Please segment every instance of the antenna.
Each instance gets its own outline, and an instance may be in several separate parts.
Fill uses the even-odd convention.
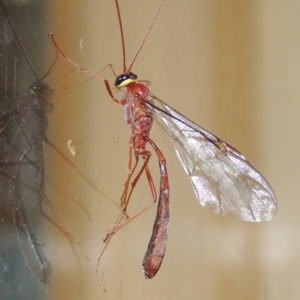
[[[123,73],[128,73],[131,71],[133,64],[134,63],[144,44],[149,35],[156,20],[164,3],[164,0],[162,0],[158,8],[150,25],[143,39],[134,56],[131,63],[128,68],[126,68],[126,64],[125,45],[123,28],[122,24],[120,11],[118,1],[119,0],[115,0],[118,16],[119,24],[120,28],[122,45],[123,59]]]
[[[115,2],[117,10],[119,24],[121,36],[122,47],[123,59],[123,73],[126,73],[126,63],[125,46],[124,35],[122,23],[118,0],[115,0]]]
[[[17,34],[13,24],[3,3],[2,0],[0,2],[0,4],[7,19],[9,23],[15,37],[17,41],[17,45],[19,49],[20,49],[29,65],[32,71],[35,78],[39,78],[39,77],[35,71],[33,66],[27,54],[24,49],[24,47],[18,35]]]

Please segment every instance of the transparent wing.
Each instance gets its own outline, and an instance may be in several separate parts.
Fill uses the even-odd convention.
[[[202,206],[208,208],[221,215],[231,217],[245,221],[255,222],[259,222],[271,220],[276,212],[277,206],[275,194],[270,186],[263,176],[253,167],[241,153],[220,139],[194,123],[179,113],[161,100],[155,97],[155,105],[148,103],[153,108],[155,119],[163,128],[171,138],[177,155],[185,171],[189,176],[196,196]]]

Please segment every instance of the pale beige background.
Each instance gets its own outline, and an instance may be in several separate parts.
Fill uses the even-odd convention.
[[[51,117],[50,137],[98,188],[98,193],[56,154],[51,155],[51,175],[65,191],[86,207],[92,218],[91,223],[83,211],[49,186],[48,190],[66,225],[82,243],[75,247],[83,269],[81,274],[76,258],[65,238],[54,229],[49,235],[54,239],[45,249],[53,264],[53,279],[47,290],[50,299],[144,299],[269,300],[300,299],[300,169],[299,152],[300,38],[300,5],[298,0],[277,1],[231,1],[167,0],[151,34],[132,69],[142,79],[151,80],[153,93],[202,126],[239,149],[269,181],[277,196],[279,204],[278,213],[273,221],[263,224],[250,224],[224,218],[202,208],[197,202],[187,177],[157,128],[153,130],[153,138],[164,152],[167,158],[171,184],[171,221],[168,248],[163,265],[155,278],[147,281],[143,278],[141,262],[147,247],[155,215],[155,207],[114,236],[100,264],[101,282],[108,288],[105,294],[97,284],[95,272],[97,257],[103,246],[102,239],[117,217],[118,209],[107,197],[118,203],[126,176],[129,130],[123,119],[123,110],[110,100],[102,83],[94,79],[85,84],[65,90],[56,88],[55,107]],[[54,34],[63,51],[83,66],[98,71],[108,63],[112,63],[117,74],[122,70],[120,39],[114,1],[65,1],[54,0],[52,7],[50,31]],[[120,0],[126,41],[127,61],[131,59],[151,20],[160,1]],[[152,199],[144,177],[136,188],[129,211],[130,215],[146,206]],[[86,80],[87,76],[78,72],[74,72],[56,85],[62,87]],[[68,72],[71,66],[61,58],[53,76],[58,78]],[[78,154],[74,159],[67,153],[67,139],[72,139],[78,147]],[[153,154],[151,167],[158,183],[157,161]],[[113,83],[114,77],[108,69],[102,74]],[[82,290],[78,291],[82,279]]]

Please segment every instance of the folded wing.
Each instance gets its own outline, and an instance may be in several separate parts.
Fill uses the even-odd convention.
[[[251,222],[259,222],[271,220],[275,214],[277,209],[276,197],[271,187],[265,179],[247,160],[243,155],[231,146],[183,116],[168,105],[162,101],[156,98],[154,110],[155,119],[163,128],[171,138],[176,153],[185,171],[189,175],[196,197],[202,206],[208,208],[221,215]]]

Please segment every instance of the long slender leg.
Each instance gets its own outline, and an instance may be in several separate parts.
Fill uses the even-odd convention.
[[[12,178],[14,183],[12,191],[13,207],[14,216],[16,227],[22,231],[23,235],[18,234],[19,241],[25,258],[28,263],[33,274],[44,283],[50,283],[51,267],[50,263],[43,255],[42,249],[37,242],[33,231],[30,226],[22,199],[21,193],[19,188],[20,184],[19,178],[20,170],[20,164],[14,169],[14,173]],[[58,223],[46,214],[43,210],[43,203],[46,203],[55,216],[59,218],[51,202],[44,193],[44,187],[43,185],[36,189],[30,188],[33,190],[39,195],[38,209],[41,214],[56,228],[67,238],[78,263],[81,276],[83,273],[79,257],[74,246],[75,243],[79,244],[80,242],[76,241],[73,235],[65,229],[61,222]],[[21,156],[19,162],[22,162],[23,159],[30,160],[27,158],[27,154],[32,148],[28,148]],[[82,285],[82,277],[79,289],[80,292]],[[42,172],[43,168],[37,171]]]
[[[38,205],[38,209],[41,214],[55,227],[64,235],[65,235],[69,242],[72,248],[73,248],[73,243],[77,243],[78,244],[79,242],[75,240],[74,236],[61,225],[59,224],[46,214],[43,210],[43,203],[47,204],[47,205],[56,216],[58,217],[57,212],[56,214],[55,209],[51,202],[47,197],[44,192],[44,187],[43,183],[44,181],[44,177],[42,173],[40,184],[38,189],[37,190],[32,188],[30,189],[36,191],[39,196]],[[23,160],[26,160],[27,154],[32,148],[33,147],[30,147],[22,153],[19,159],[19,163],[21,163],[22,165]],[[15,179],[18,173],[18,169],[19,167],[18,165],[15,169],[13,178],[15,183],[20,181]],[[43,165],[42,168],[38,169],[38,173],[43,171]]]
[[[108,81],[98,74],[94,72],[89,70],[82,67],[74,61],[67,56],[58,46],[54,38],[53,34],[49,34],[49,37],[56,48],[66,60],[78,68],[81,72],[89,74],[99,79],[104,82],[106,88],[108,93],[112,99],[114,101],[120,104],[121,104],[122,100],[121,101],[115,98],[112,92],[112,90],[110,86]]]
[[[149,159],[150,161],[151,154],[150,152],[145,150],[139,154],[143,157],[144,162],[139,172],[136,176],[132,183],[129,182],[130,178],[129,176],[126,182],[126,187],[128,187],[130,183],[131,187],[127,197],[124,200],[125,205],[123,208],[123,213],[126,213],[127,207],[128,205],[135,187],[140,177],[144,171],[145,171],[153,199],[153,201],[151,204],[134,215],[127,220],[122,223],[121,222],[122,218],[119,219],[119,221],[116,221],[114,226],[107,236],[104,240],[106,243],[106,239],[107,241],[109,235],[113,235],[114,234],[134,219],[136,218],[151,207],[153,206],[153,205],[157,200],[157,196],[156,191],[150,171],[148,165]],[[140,156],[137,156],[137,162],[133,169],[135,169],[138,162],[138,157]],[[130,176],[132,175],[131,173]]]
[[[28,220],[20,189],[20,185],[19,176],[20,172],[19,170],[20,166],[17,166],[14,171],[12,194],[12,198],[14,222],[17,230],[16,230],[20,246],[25,259],[26,260],[31,271],[39,280],[45,284],[49,284],[50,280],[52,268],[49,260],[44,255],[41,247],[38,243]],[[46,214],[43,212],[41,207],[38,208],[40,212],[47,220],[67,237],[70,245],[78,263],[81,276],[83,273],[79,257],[74,246],[74,243],[78,243],[71,234],[58,224]],[[82,286],[82,278],[79,290],[79,292]],[[48,206],[50,202],[47,198]],[[38,189],[36,192],[40,192]]]
[[[18,184],[19,174],[19,167],[16,168],[17,173],[16,176],[16,180],[13,185],[12,192],[13,213],[16,230],[20,246],[25,259],[31,271],[42,283],[47,284],[50,282],[52,268],[49,260],[45,257],[41,247],[38,243],[36,239],[35,235],[30,225],[22,199],[20,188]]]
[[[112,238],[115,233],[147,210],[153,206],[157,199],[155,188],[150,171],[148,167],[148,163],[151,156],[150,152],[145,150],[139,153],[141,155],[136,155],[136,162],[135,164],[129,173],[125,185],[126,193],[124,190],[122,197],[126,197],[121,202],[125,204],[122,211],[117,218],[113,227],[104,239],[105,245],[100,254],[98,260],[96,270],[98,284],[105,290],[104,286],[100,283],[99,274],[99,265],[102,257]],[[153,197],[153,202],[149,205],[133,216],[127,220],[122,223],[123,216],[126,211],[128,204],[134,189],[140,177],[145,170],[147,177],[148,181]],[[135,170],[138,164],[139,156],[143,156],[142,157],[144,161],[143,165],[140,170],[131,184],[130,190],[128,193],[128,188],[130,184],[131,177]]]
[[[128,198],[128,196],[127,196],[131,178],[138,164],[138,156],[136,156],[136,160],[134,166],[132,166],[133,143],[133,139],[131,136],[129,143],[129,156],[127,170],[127,178],[124,185],[125,187],[123,193],[121,197],[121,206],[123,211],[127,218],[128,220],[128,218],[125,211],[126,211],[127,202],[126,204],[126,202]]]
[[[87,209],[80,203],[64,192],[64,190],[57,185],[50,177],[45,174],[45,178],[62,194],[67,198],[74,202],[75,205],[77,205],[83,209],[86,213],[90,221],[91,221],[91,217]],[[14,166],[20,165],[18,166],[25,165],[32,165],[32,166],[36,165],[38,161],[34,160],[36,161],[31,160],[28,156],[25,156],[24,159],[26,161],[22,162],[18,161],[19,162],[10,162],[0,163],[0,168],[1,166],[5,167]],[[18,152],[19,154],[23,153],[18,148],[14,146],[14,150]],[[36,189],[31,189],[38,194],[38,190]],[[20,182],[18,183],[21,185],[27,186]],[[79,174],[81,175],[82,174],[79,170]],[[63,159],[66,157],[62,156]],[[91,183],[92,184],[93,183],[89,182],[87,183]],[[69,163],[69,161],[66,162]],[[76,169],[75,169],[76,171],[78,170]]]
[[[155,151],[157,155],[159,163],[159,167],[161,176],[160,181],[160,191],[157,212],[152,234],[147,251],[143,260],[143,266],[145,277],[150,279],[156,274],[160,267],[164,257],[167,243],[170,212],[169,189],[169,182],[165,159],[162,153],[153,141],[149,137],[145,137]],[[139,154],[143,155],[144,163],[140,171],[132,183],[131,189],[129,192],[128,197],[126,202],[127,206],[133,191],[143,171],[145,171],[151,191],[155,198],[153,202],[149,205],[121,224],[122,216],[122,212],[118,217],[112,230],[109,232],[104,240],[106,243],[98,259],[96,272],[99,285],[105,290],[102,284],[100,283],[98,275],[99,263],[110,241],[115,233],[150,208],[151,208],[156,201],[156,193],[150,170],[149,171],[148,164],[151,155],[147,150]]]
[[[87,178],[83,173],[67,156],[60,150],[44,135],[44,139],[46,143],[58,153],[63,159],[64,160],[79,174],[90,186],[93,189],[98,193],[114,204],[115,206],[119,208],[119,204],[107,195],[101,191],[94,185],[92,181]]]

